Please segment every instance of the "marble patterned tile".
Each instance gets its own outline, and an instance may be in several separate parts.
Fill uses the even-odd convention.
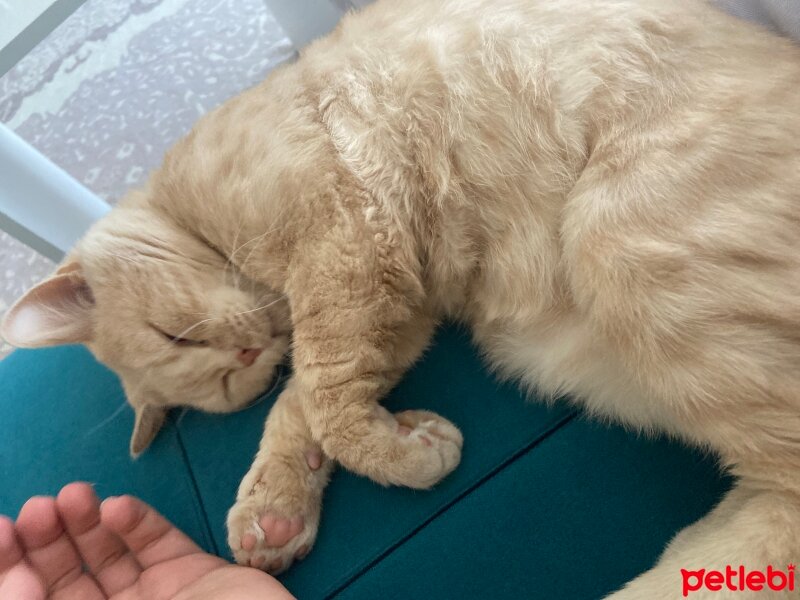
[[[130,188],[141,184],[171,144],[188,131],[198,117],[240,91],[262,80],[269,70],[295,55],[295,49],[261,0],[89,0],[6,75],[0,78],[0,120],[96,194],[113,204]],[[51,271],[54,264],[2,233],[0,237],[0,314],[27,288]]]
[[[148,172],[159,163],[165,150],[203,114],[237,92],[261,80],[270,69],[293,55],[293,48],[260,0],[93,0],[72,16],[82,25],[70,37],[81,35],[82,41],[67,38],[47,64],[20,64],[6,76],[0,115],[16,132],[103,198],[113,203],[129,188],[143,182]],[[95,4],[101,6],[101,16],[83,20],[81,12],[90,13]]]

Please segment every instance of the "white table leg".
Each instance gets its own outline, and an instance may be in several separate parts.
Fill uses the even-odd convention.
[[[315,39],[325,35],[334,28],[344,13],[351,5],[349,0],[265,0],[267,6],[292,42],[296,49],[300,49]]]
[[[91,192],[69,175],[46,158],[5,126],[0,125],[0,228],[52,260],[59,261],[91,224],[110,209],[108,204]]]

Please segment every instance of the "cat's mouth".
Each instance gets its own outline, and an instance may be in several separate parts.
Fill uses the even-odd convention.
[[[222,378],[223,395],[225,400],[228,405],[236,405],[236,401],[232,397],[230,389],[230,383],[229,378],[239,369],[231,369],[224,374]],[[269,394],[265,392],[257,395],[247,402],[227,412],[232,413],[239,412],[250,408],[261,402]]]
[[[234,404],[231,398],[229,377],[234,373],[235,369],[229,369],[222,377],[222,382],[223,394],[225,401],[229,404]]]

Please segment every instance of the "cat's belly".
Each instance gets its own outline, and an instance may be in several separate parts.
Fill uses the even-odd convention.
[[[612,348],[592,332],[589,323],[576,314],[569,314],[547,323],[536,324],[516,322],[499,325],[495,323],[479,325],[473,327],[476,341],[486,353],[489,360],[501,373],[520,382],[523,387],[550,398],[566,395],[568,399],[583,407],[594,415],[614,420],[639,429],[676,431],[670,413],[665,403],[647,393],[632,371],[619,361]]]

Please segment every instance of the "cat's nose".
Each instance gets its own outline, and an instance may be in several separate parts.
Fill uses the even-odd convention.
[[[264,350],[257,348],[242,348],[237,351],[237,359],[243,364],[247,367],[251,366],[262,352]]]

